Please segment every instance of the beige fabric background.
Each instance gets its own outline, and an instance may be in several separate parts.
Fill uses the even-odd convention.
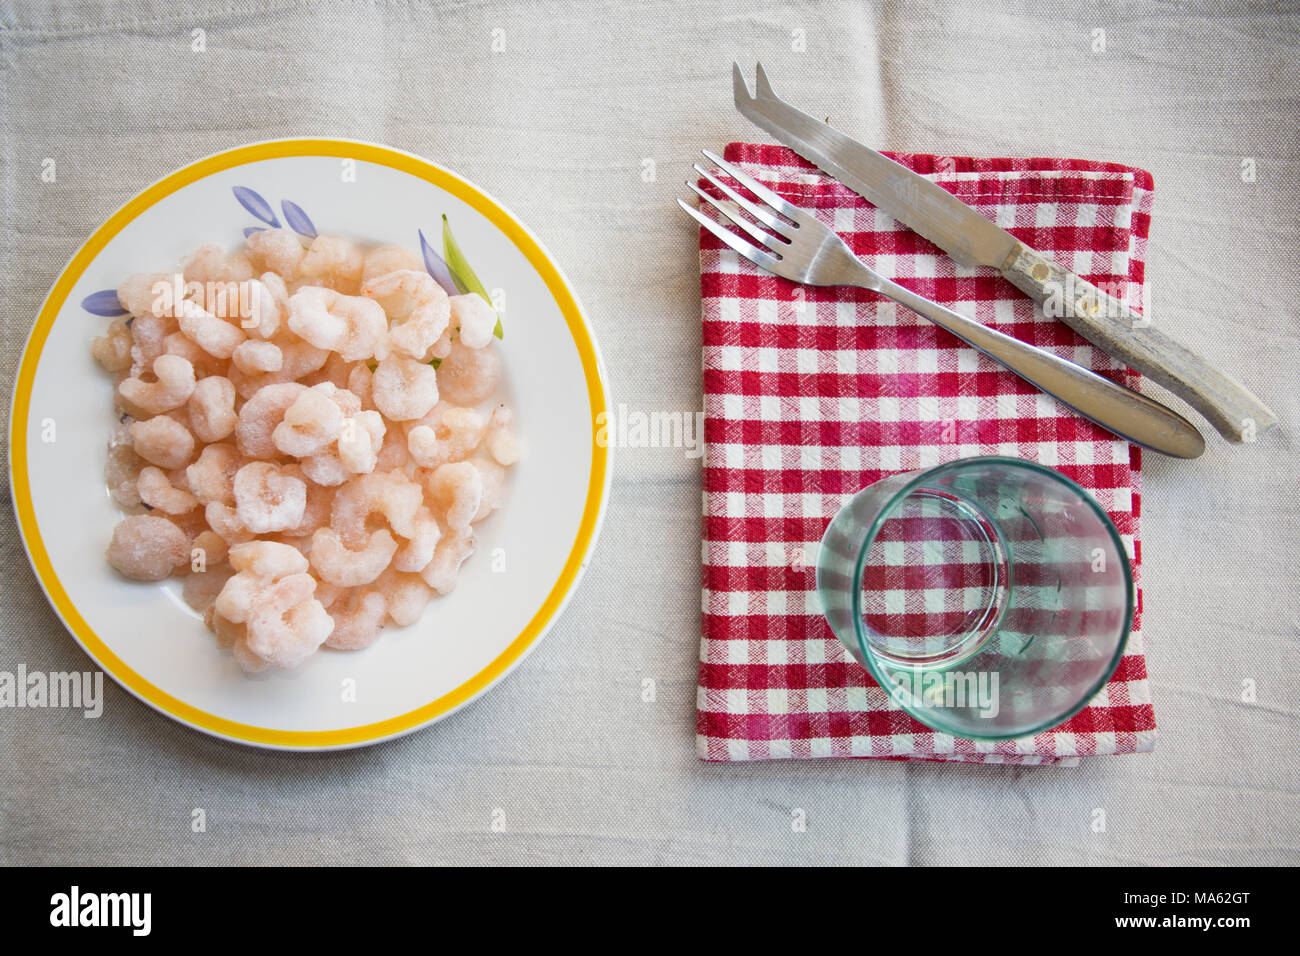
[[[1196,463],[1147,459],[1143,514],[1147,647],[1161,738],[1156,754],[1086,761],[1079,768],[989,768],[828,761],[730,766],[699,765],[692,746],[699,601],[699,463],[669,449],[622,452],[603,535],[581,590],[548,639],[497,691],[444,724],[393,743],[341,755],[289,756],[243,750],[173,725],[111,686],[99,721],[63,712],[0,710],[0,863],[543,863],[1299,863],[1300,558],[1296,488],[1300,321],[1296,208],[1300,192],[1300,10],[1213,2],[811,3],[416,3],[144,2],[91,4],[0,2],[0,121],[3,131],[0,377],[8,391],[35,310],[61,267],[89,232],[144,184],[201,155],[253,140],[302,133],[363,137],[426,155],[483,185],[529,222],[571,275],[603,345],[615,399],[645,411],[700,408],[696,232],[672,204],[697,150],[760,135],[730,108],[729,62],[763,60],[782,92],[881,148],[990,155],[1068,155],[1136,164],[1153,171],[1158,190],[1150,255],[1156,320],[1242,378],[1281,415],[1283,427],[1253,447],[1231,448],[1216,440]],[[86,661],[49,609],[28,567],[7,500],[0,509],[0,669],[77,669]],[[57,159],[58,183],[40,183],[43,158]],[[208,832],[191,833],[193,808],[207,810]],[[641,702],[643,678],[657,681],[657,702]],[[193,29],[206,30],[207,52],[190,52]],[[1242,158],[1255,159],[1257,182],[1242,183]],[[1242,680],[1257,682],[1258,702],[1242,703]],[[1106,810],[1106,832],[1093,833],[1094,808]],[[791,827],[794,809],[806,811],[806,832]],[[504,30],[505,51],[492,52],[493,30]],[[490,829],[499,807],[507,830]]]

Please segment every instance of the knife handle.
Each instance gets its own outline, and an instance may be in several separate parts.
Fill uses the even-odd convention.
[[[1151,325],[1143,315],[1025,245],[1018,242],[1001,269],[1002,275],[1040,304],[1048,316],[1061,319],[1090,342],[1180,397],[1200,413],[1224,438],[1233,443],[1247,442],[1277,424],[1277,416],[1250,392],[1202,358]]]

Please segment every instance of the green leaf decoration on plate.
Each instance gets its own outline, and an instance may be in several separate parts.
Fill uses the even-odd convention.
[[[443,236],[444,256],[453,280],[462,293],[476,293],[492,306],[492,299],[481,281],[474,272],[454,238],[448,218],[444,213],[443,218]],[[503,326],[499,316],[493,332],[497,338],[503,339]]]

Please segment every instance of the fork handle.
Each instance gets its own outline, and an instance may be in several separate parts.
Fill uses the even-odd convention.
[[[898,284],[873,274],[871,283],[860,284],[929,319],[1034,385],[1099,425],[1132,442],[1169,456],[1188,459],[1200,456],[1205,448],[1203,437],[1190,422],[1162,404],[1111,381],[1061,357],[1007,335],[927,299]]]

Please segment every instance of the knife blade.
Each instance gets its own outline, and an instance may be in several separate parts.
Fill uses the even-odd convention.
[[[733,63],[734,102],[742,115],[825,172],[948,253],[960,265],[992,267],[1036,301],[1049,316],[1062,319],[1086,339],[1182,398],[1232,443],[1250,442],[1277,423],[1276,415],[1244,387],[1158,329],[1144,315],[1117,298],[1091,284],[1020,241],[942,187],[785,102],[776,95],[761,64],[757,66],[755,92],[752,96],[738,64]]]

